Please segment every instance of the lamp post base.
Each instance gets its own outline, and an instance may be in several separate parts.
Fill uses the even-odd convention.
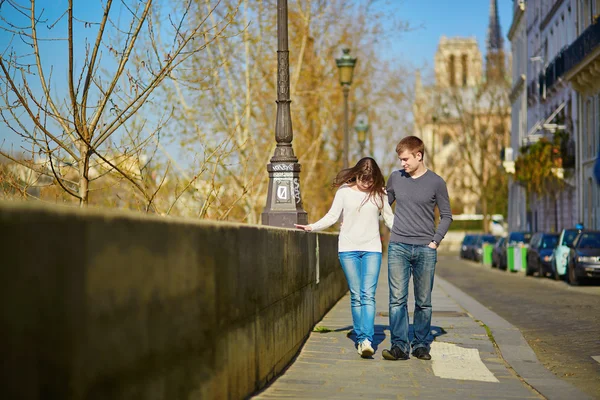
[[[263,212],[261,215],[261,221],[262,225],[289,228],[295,228],[294,224],[304,225],[308,225],[308,217],[306,212],[275,212],[271,211],[269,212]]]
[[[266,205],[261,216],[261,220],[263,225],[294,228],[294,224],[306,225],[308,222],[308,217],[306,212],[303,208],[300,190],[299,174],[302,167],[297,163],[287,163],[273,162],[267,165],[269,176],[269,185]]]

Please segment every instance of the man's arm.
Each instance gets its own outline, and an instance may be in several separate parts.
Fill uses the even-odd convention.
[[[439,223],[433,239],[435,242],[439,244],[445,236],[453,219],[452,218],[451,208],[449,198],[448,192],[446,184],[442,179],[437,186],[436,191],[436,202],[440,212],[440,223]]]
[[[386,188],[388,200],[389,205],[392,205],[395,200],[396,199],[395,194],[393,187],[393,177],[394,173],[392,173],[389,178],[387,182]]]

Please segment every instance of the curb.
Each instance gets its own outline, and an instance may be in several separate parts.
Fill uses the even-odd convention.
[[[436,284],[473,317],[483,322],[491,331],[502,357],[521,378],[546,398],[551,400],[558,399],[590,399],[592,398],[569,383],[561,380],[543,366],[519,330],[513,325],[441,277],[435,276]]]

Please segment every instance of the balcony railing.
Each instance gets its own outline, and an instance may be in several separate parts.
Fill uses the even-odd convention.
[[[596,22],[588,27],[571,45],[561,50],[557,56],[549,63],[545,71],[545,77],[543,73],[539,75],[540,89],[540,97],[543,92],[544,83],[547,90],[553,87],[564,74],[570,70],[578,64],[587,56],[600,45],[600,22]]]
[[[578,64],[595,49],[600,45],[600,22],[597,22],[589,26],[565,51],[565,73]]]

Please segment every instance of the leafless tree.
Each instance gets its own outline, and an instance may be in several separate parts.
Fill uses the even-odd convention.
[[[194,0],[180,1],[176,3],[148,0],[130,0],[93,2],[68,0],[66,9],[45,9],[37,7],[39,1],[1,0],[0,31],[12,38],[0,56],[0,116],[3,122],[23,143],[23,151],[30,151],[30,157],[20,158],[5,149],[2,153],[14,162],[23,165],[41,176],[47,176],[65,192],[85,207],[90,200],[91,182],[112,175],[126,181],[132,186],[147,210],[159,211],[156,207],[156,195],[165,182],[171,163],[167,162],[162,171],[163,177],[150,176],[148,166],[160,143],[161,132],[172,116],[172,106],[161,104],[161,113],[148,113],[147,105],[165,100],[153,94],[165,81],[176,79],[177,69],[185,62],[226,37],[226,31],[238,13],[235,3],[225,5],[219,0],[207,1],[200,5]],[[95,19],[82,17],[94,6],[99,13]]]
[[[497,190],[499,181],[506,183],[502,178],[500,166],[501,162],[500,156],[502,148],[508,146],[510,118],[510,104],[508,99],[509,87],[506,82],[484,83],[476,87],[459,88],[453,87],[444,89],[436,94],[434,108],[444,112],[436,122],[436,126],[451,136],[452,151],[446,164],[445,177],[452,186],[476,197],[484,217],[483,228],[487,231],[489,227],[489,219],[490,205],[499,194]]]
[[[204,216],[208,218],[240,220],[258,224],[265,201],[268,180],[266,165],[273,154],[274,141],[276,84],[276,2],[269,0],[242,0],[238,19],[232,22],[233,31],[242,32],[235,37],[222,41],[191,58],[189,67],[181,70],[178,80],[164,87],[164,96],[176,107],[175,116],[168,124],[177,126],[182,135],[172,139],[181,144],[186,153],[197,155],[209,154],[222,140],[227,140],[228,155],[219,159],[220,165],[206,171],[198,179],[204,186],[214,187],[212,199]],[[384,37],[382,18],[386,17],[373,0],[300,0],[289,3],[290,83],[294,150],[302,165],[301,179],[304,205],[310,216],[323,215],[333,196],[331,181],[342,165],[343,121],[343,99],[335,59],[340,57],[342,47],[347,46],[359,58],[350,95],[350,122],[353,126],[357,115],[366,118],[371,125],[368,155],[390,153],[387,138],[399,141],[398,123],[408,110],[397,107],[403,97],[404,75],[383,59],[387,56],[378,50],[378,44]],[[358,156],[358,146],[351,131],[351,156]],[[209,75],[191,66],[210,69]],[[206,0],[197,0],[197,4],[207,5]],[[212,13],[211,18],[219,19],[219,13]]]

